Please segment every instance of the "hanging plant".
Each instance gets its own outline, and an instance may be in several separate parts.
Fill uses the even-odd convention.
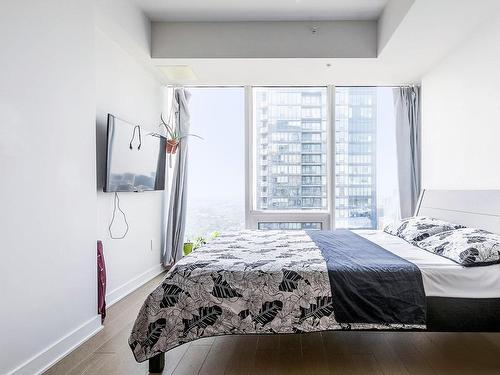
[[[169,154],[175,154],[178,146],[178,141],[174,139],[168,139],[166,143],[166,152]]]
[[[165,121],[162,113],[161,118],[161,122],[160,126],[162,126],[165,128],[167,136],[166,149],[167,154],[175,154],[177,150],[179,143],[181,139],[189,136],[193,136],[198,138],[203,140],[203,138],[195,134],[189,134],[191,133],[184,134],[180,133],[177,128],[171,121],[171,113],[169,116],[169,120]]]

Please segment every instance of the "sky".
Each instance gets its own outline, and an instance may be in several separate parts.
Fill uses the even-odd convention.
[[[190,101],[191,125],[191,132],[204,138],[203,140],[193,137],[189,138],[188,194],[190,200],[240,200],[244,203],[245,185],[245,162],[244,139],[245,121],[244,102],[244,88],[190,88],[189,91],[192,95]]]

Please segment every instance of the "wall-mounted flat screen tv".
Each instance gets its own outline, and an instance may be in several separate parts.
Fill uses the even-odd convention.
[[[108,113],[107,126],[107,144],[105,192],[135,192],[159,190],[164,190],[165,186],[166,140],[154,133],[149,132],[137,125],[123,120]]]

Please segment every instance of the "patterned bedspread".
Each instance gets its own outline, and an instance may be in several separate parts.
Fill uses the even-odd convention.
[[[129,340],[129,344],[137,361],[141,362],[184,343],[204,337],[220,335],[295,333],[328,330],[373,329],[414,329],[422,326],[395,324],[359,324],[337,323],[333,312],[331,288],[326,263],[321,252],[308,235],[302,231],[243,231],[222,235],[181,260],[170,270],[162,284],[148,296],[138,315]]]

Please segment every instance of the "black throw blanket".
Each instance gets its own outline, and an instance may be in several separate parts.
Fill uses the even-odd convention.
[[[311,231],[307,232],[321,251],[327,265],[333,300],[334,313],[337,321],[344,323],[389,323],[426,324],[426,302],[421,273],[417,266],[410,262],[397,256],[376,244],[348,230],[324,231]]]

